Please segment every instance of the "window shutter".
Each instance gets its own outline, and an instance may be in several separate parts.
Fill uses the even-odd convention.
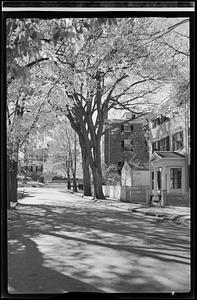
[[[158,151],[160,151],[160,141],[158,141],[157,143],[158,147],[157,145]]]
[[[124,131],[124,124],[121,124],[121,131]]]
[[[170,144],[169,141],[170,143],[169,137],[168,135],[166,138],[166,151],[170,151]]]
[[[134,130],[134,126],[132,125],[130,125],[131,132],[132,131]]]

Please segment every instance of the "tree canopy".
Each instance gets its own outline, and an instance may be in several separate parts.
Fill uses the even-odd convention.
[[[7,77],[8,89],[18,80],[23,84],[28,86],[27,91],[31,94],[31,85],[34,85],[34,95],[32,99],[36,109],[31,110],[36,116],[39,112],[39,108],[36,104],[41,100],[40,105],[51,107],[56,114],[65,115],[78,136],[80,145],[88,155],[88,160],[92,170],[95,183],[95,189],[102,184],[102,176],[100,160],[100,141],[105,129],[105,121],[111,109],[126,109],[141,115],[147,113],[151,107],[151,97],[158,92],[160,88],[166,84],[172,83],[181,97],[188,97],[189,79],[189,49],[188,18],[78,18],[56,19],[7,19]],[[36,93],[40,94],[40,100],[36,99]],[[8,107],[8,121],[10,116],[10,107]],[[102,196],[101,189],[96,194]],[[183,89],[187,90],[183,94]]]

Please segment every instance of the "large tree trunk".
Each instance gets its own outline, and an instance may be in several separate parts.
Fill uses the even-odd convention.
[[[96,199],[105,199],[102,186],[103,182],[102,176],[101,159],[100,147],[100,143],[98,142],[96,147],[93,150],[93,155],[94,159],[92,160],[91,161],[91,167],[93,176],[94,188],[94,195]]]
[[[74,140],[74,155],[72,161],[72,165],[71,163],[72,167],[73,181],[73,192],[77,192],[77,187],[76,174],[76,170],[77,154],[76,144],[77,145],[76,133],[75,131]],[[71,154],[71,159],[72,157],[72,152]],[[71,148],[70,149],[71,151]]]
[[[73,177],[73,192],[77,192],[77,183],[75,175]]]
[[[89,161],[86,149],[83,144],[82,146],[80,142],[81,148],[82,161],[83,177],[83,195],[86,196],[91,196],[92,194],[91,189],[90,174],[89,165]]]
[[[67,170],[67,189],[70,190],[71,188],[70,174],[69,170]]]
[[[103,193],[102,184],[102,173],[99,169],[99,167],[94,164],[95,165],[91,166],[93,176],[94,188],[94,195],[96,199],[105,199],[105,197]]]
[[[17,170],[18,168],[17,161],[11,161],[9,160],[8,164],[7,181],[7,199],[8,203],[7,204],[9,209],[10,207],[10,203],[13,202],[17,202]]]

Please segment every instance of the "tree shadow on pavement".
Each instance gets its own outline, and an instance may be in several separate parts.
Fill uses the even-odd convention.
[[[28,286],[31,293],[49,293],[61,293],[69,291],[81,291],[134,292],[164,292],[189,290],[189,277],[188,279],[190,260],[189,229],[183,228],[177,233],[178,225],[167,222],[157,224],[153,218],[145,219],[130,213],[114,209],[101,208],[97,206],[89,206],[82,203],[65,207],[56,205],[50,205],[20,204],[17,211],[19,217],[15,223],[11,223],[12,228],[9,232],[10,251],[9,256],[10,279],[9,280],[10,286],[17,290],[24,290]],[[24,272],[24,268],[31,270],[32,275]],[[27,281],[20,281],[20,273]],[[183,269],[187,271],[184,275]],[[50,281],[54,284],[49,285]]]
[[[28,235],[20,234],[16,234],[14,242],[10,243],[9,248],[8,271],[8,276],[9,290],[11,294],[13,289],[14,294],[32,294],[36,293],[40,294],[45,293],[55,293],[78,292],[103,292],[93,286],[75,278],[68,276],[44,266],[44,261],[41,254],[38,249],[36,243],[32,241]]]

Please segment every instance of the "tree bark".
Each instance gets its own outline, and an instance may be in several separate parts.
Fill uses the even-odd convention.
[[[101,159],[100,146],[100,142],[97,142],[97,144],[95,148],[93,150],[93,155],[94,159],[92,160],[90,165],[92,170],[94,187],[94,195],[96,199],[105,199],[102,186],[103,182],[102,176]]]
[[[69,170],[67,170],[67,189],[70,190],[71,188],[70,174]]]
[[[72,165],[73,181],[73,192],[77,192],[77,188],[76,173],[76,169],[77,155],[77,151],[76,147],[77,145],[76,132],[74,132],[74,153],[71,165]],[[72,157],[72,153],[70,153],[71,155],[71,159]],[[71,148],[70,146],[70,150],[71,152]]]
[[[102,184],[102,174],[99,169],[97,165],[96,167],[95,165],[91,167],[93,176],[94,188],[94,195],[96,199],[105,199],[105,197],[103,193]]]
[[[8,164],[7,182],[7,204],[8,210],[10,207],[10,203],[13,202],[17,202],[17,172],[18,166],[17,161],[9,161]]]
[[[89,165],[89,161],[86,149],[83,144],[80,143],[81,149],[82,161],[83,177],[83,195],[86,196],[92,196],[91,187],[90,174]]]
[[[71,183],[70,179],[68,179],[67,184],[67,189],[70,190],[71,188]]]
[[[76,176],[74,173],[73,178],[73,192],[77,192],[77,185]]]

